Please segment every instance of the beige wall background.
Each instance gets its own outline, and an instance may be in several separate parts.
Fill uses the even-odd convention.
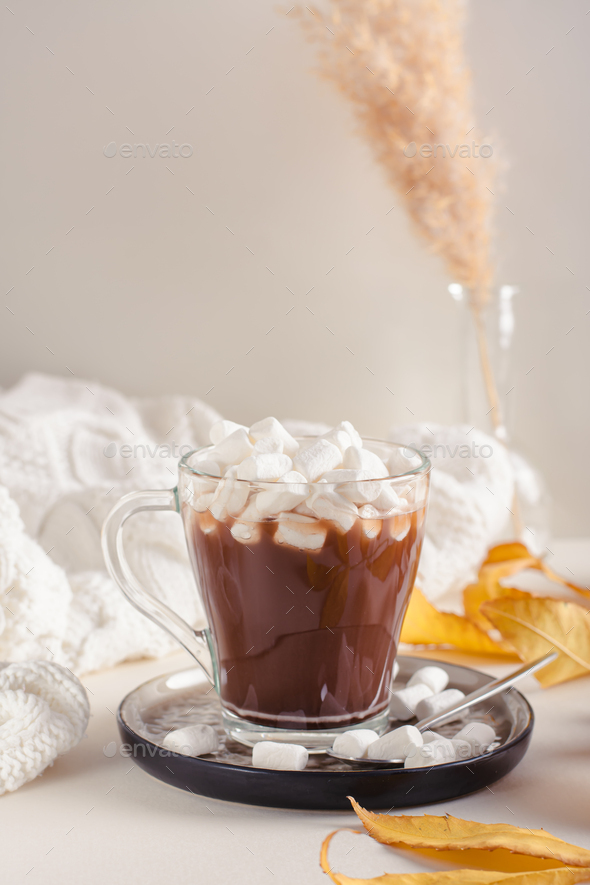
[[[460,311],[447,292],[448,275],[409,230],[400,199],[389,191],[367,145],[357,135],[347,103],[313,73],[314,55],[296,23],[272,0],[197,0],[167,4],[136,0],[91,2],[16,0],[1,12],[5,128],[2,143],[4,286],[0,350],[0,384],[7,386],[32,369],[101,381],[132,394],[184,392],[205,398],[227,416],[246,423],[268,413],[333,422],[348,417],[366,434],[383,435],[393,423],[420,420],[448,423],[461,420],[462,333]],[[556,533],[578,535],[589,531],[587,445],[590,427],[588,326],[590,319],[588,105],[590,15],[582,1],[478,0],[470,5],[468,46],[475,77],[477,121],[491,134],[496,155],[507,166],[497,209],[499,282],[518,285],[512,401],[516,444],[544,474],[555,499]],[[192,145],[192,157],[104,157],[108,143],[171,143]]]

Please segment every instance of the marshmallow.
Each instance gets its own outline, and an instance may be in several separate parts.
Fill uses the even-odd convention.
[[[165,748],[179,754],[194,757],[214,753],[219,749],[219,737],[214,728],[209,725],[202,724],[200,725],[189,726],[169,732],[163,739],[162,744]]]
[[[482,722],[471,722],[466,725],[454,736],[453,740],[464,740],[468,741],[472,749],[473,755],[479,755],[485,752],[496,739],[496,735],[493,728],[487,724]]]
[[[308,499],[307,503],[318,517],[329,520],[337,524],[344,532],[348,532],[352,527],[358,515],[358,511],[356,506],[336,492],[327,490],[311,495]]]
[[[412,675],[407,684],[409,686],[419,683],[425,684],[430,688],[432,693],[435,694],[442,692],[447,687],[449,680],[448,674],[443,668],[434,666],[426,666],[419,669]]]
[[[278,453],[282,454],[284,451],[284,445],[282,439],[271,437],[267,437],[258,440],[254,443],[253,454],[265,454]]]
[[[293,460],[294,469],[304,475],[308,481],[315,482],[325,473],[338,467],[342,461],[342,454],[339,448],[327,440],[320,438],[297,453]]]
[[[250,427],[250,438],[255,441],[270,437],[278,439],[283,442],[283,449],[286,454],[292,457],[296,454],[299,448],[299,443],[294,439],[277,419],[273,417],[269,417],[257,422]]]
[[[359,516],[361,519],[361,530],[362,534],[361,541],[364,536],[369,540],[376,540],[380,535],[383,527],[383,523],[377,511],[373,505],[367,504],[359,508]]]
[[[443,764],[454,761],[456,757],[455,750],[452,741],[445,738],[439,738],[416,749],[414,753],[406,756],[404,768],[412,768],[431,767],[435,765]]]
[[[253,767],[277,770],[304,770],[308,760],[308,750],[300,745],[267,741],[260,741],[254,745],[252,753],[252,763]]]
[[[374,540],[380,537],[383,524],[381,520],[377,519],[372,519],[362,518],[361,527],[362,536],[367,538],[369,540]]]
[[[276,515],[284,511],[289,511],[306,499],[309,492],[309,488],[304,476],[295,471],[290,471],[280,478],[279,482],[275,483],[271,489],[259,491],[255,498],[258,513],[262,518]]]
[[[376,479],[387,477],[389,474],[387,467],[379,457],[369,450],[353,445],[344,451],[343,460],[343,467],[367,471],[371,478]]]
[[[308,505],[305,501],[298,505],[294,509],[294,513],[311,517],[315,519],[316,518],[314,512]]]
[[[426,718],[442,713],[450,708],[460,701],[465,698],[465,694],[457,689],[452,688],[433,695],[429,688],[429,696],[425,696],[417,705],[416,710],[416,714],[420,720]],[[411,690],[417,688],[419,684],[418,684],[407,690]]]
[[[401,541],[408,534],[411,524],[411,518],[409,514],[399,514],[388,518],[388,523],[391,536],[397,541]]]
[[[257,481],[271,481],[276,480],[292,469],[292,463],[291,458],[285,454],[275,453],[262,454],[254,454],[244,459],[237,467],[237,476],[240,480]]]
[[[329,471],[323,474],[321,481],[331,484],[338,484],[338,492],[357,505],[369,504],[377,498],[381,491],[381,483],[368,481],[371,477],[367,471],[350,469],[338,469]]]
[[[345,431],[334,428],[321,436],[321,438],[325,439],[337,446],[340,450],[342,454],[352,443],[350,435]]]
[[[458,739],[455,738],[451,739],[455,752],[455,758],[458,760],[471,758],[473,755],[473,750],[472,746],[468,740]]]
[[[212,533],[216,529],[218,524],[215,518],[211,514],[209,509],[199,514],[199,523],[201,531],[206,535]]]
[[[343,756],[362,759],[366,754],[367,748],[379,739],[375,731],[368,729],[358,729],[348,731],[338,735],[335,740],[332,748],[335,753]]]
[[[209,451],[209,459],[213,460],[223,467],[228,467],[229,465],[238,464],[251,455],[254,447],[250,441],[246,428],[238,427],[238,429],[228,435]]]
[[[435,740],[437,740],[444,737],[444,736],[436,732],[430,730],[422,732],[423,742],[425,744],[430,743]]]
[[[393,664],[392,671],[392,681],[396,680],[400,669],[399,664],[397,660],[395,660]]]
[[[212,425],[209,433],[211,442],[213,445],[217,445],[238,429],[248,431],[248,428],[243,425],[227,420],[221,420]]]
[[[336,431],[345,431],[349,436],[353,445],[359,448],[362,448],[363,442],[360,435],[349,421],[342,421],[333,429]]]
[[[327,532],[326,527],[321,525],[317,520],[297,513],[281,513],[274,537],[275,542],[304,550],[317,550],[322,548],[326,538]]]
[[[203,459],[198,462],[198,473],[200,473],[216,477],[221,477],[221,470],[219,464],[215,461],[211,459]]]
[[[219,521],[223,521],[227,515],[236,515],[245,507],[249,493],[249,487],[246,482],[241,482],[235,479],[231,475],[217,483],[218,487],[208,508],[210,513]]]
[[[249,543],[258,541],[260,537],[260,525],[255,522],[246,522],[239,520],[234,522],[230,530],[231,535],[233,536],[235,540],[245,543]]]
[[[386,482],[378,484],[380,485],[379,494],[372,502],[374,507],[382,514],[388,515],[399,508],[399,499],[394,489]]]
[[[191,503],[192,508],[197,512],[204,512],[208,510],[214,498],[215,493],[211,492],[207,492],[192,500]]]
[[[424,684],[417,684],[393,693],[390,699],[390,713],[393,718],[402,721],[410,720],[416,713],[416,709],[419,704],[432,695],[432,691]]]
[[[367,758],[371,759],[384,761],[400,759],[405,759],[407,755],[423,745],[423,739],[421,733],[413,726],[402,726],[384,735],[368,747],[367,754]]]

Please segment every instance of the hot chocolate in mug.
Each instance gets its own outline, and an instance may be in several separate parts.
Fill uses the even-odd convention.
[[[180,459],[178,485],[170,490],[136,492],[123,497],[108,515],[103,528],[103,549],[108,571],[134,606],[169,633],[196,659],[219,695],[226,732],[239,739],[256,732],[294,740],[361,727],[382,731],[387,727],[391,679],[401,627],[415,579],[423,536],[431,464],[420,452],[403,445],[367,439],[362,444],[388,464],[389,476],[378,480],[302,483],[263,482],[211,475],[205,446]],[[147,510],[172,510],[181,515],[196,586],[209,626],[196,631],[178,615],[139,585],[125,558],[122,536],[124,522],[135,513]],[[345,503],[331,510],[334,501]]]

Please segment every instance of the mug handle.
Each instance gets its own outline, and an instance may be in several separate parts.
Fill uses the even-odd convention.
[[[137,491],[126,495],[115,505],[106,518],[102,530],[102,549],[108,572],[134,607],[156,624],[164,629],[186,649],[200,665],[212,686],[216,683],[213,659],[208,639],[208,630],[195,630],[168,606],[151,594],[140,585],[129,566],[124,553],[122,533],[123,526],[129,517],[141,511],[174,511],[180,514],[177,489]]]

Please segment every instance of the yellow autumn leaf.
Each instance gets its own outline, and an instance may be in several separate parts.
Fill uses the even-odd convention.
[[[501,544],[491,548],[480,570],[478,578],[478,583],[490,586],[491,590],[502,578],[510,577],[526,569],[532,569],[542,571],[548,579],[567,587],[584,596],[590,598],[590,590],[573,583],[554,572],[541,558],[533,556],[524,544],[517,542],[506,544]]]
[[[402,629],[401,641],[409,644],[426,645],[451,645],[465,652],[492,654],[512,654],[511,650],[504,647],[490,638],[486,632],[466,617],[451,613],[438,611],[426,598],[418,588],[414,586]]]
[[[320,857],[320,867],[338,885],[494,885],[498,883],[505,885],[570,885],[590,879],[590,868],[578,867],[570,868],[563,866],[540,870],[531,870],[516,872],[502,872],[493,870],[471,869],[460,869],[420,873],[388,873],[369,879],[352,878],[332,870],[328,860],[328,848],[333,837],[342,829],[329,834],[323,842]]]
[[[500,849],[531,857],[553,859],[569,866],[590,868],[590,850],[570,844],[543,830],[524,829],[510,824],[487,824],[455,818],[450,816],[419,815],[415,816],[378,814],[363,809],[352,797],[348,797],[356,813],[369,835],[377,841],[385,844],[424,849],[453,850],[474,849],[489,851]]]
[[[508,598],[491,600],[482,604],[482,613],[501,633],[504,638],[524,661],[531,661],[554,648],[560,653],[558,659],[537,672],[536,677],[543,686],[549,686],[590,673],[590,613],[586,608],[571,602],[543,597],[530,597],[526,599]]]
[[[506,587],[497,582],[493,584],[479,580],[477,584],[468,585],[463,592],[463,599],[465,616],[475,623],[479,628],[487,632],[491,629],[491,623],[480,610],[483,603],[493,599],[505,597],[514,598],[532,598],[532,594],[512,587]]]
[[[486,558],[483,563],[484,565],[512,560],[525,559],[532,557],[526,546],[520,542],[511,542],[496,545],[489,550]]]

